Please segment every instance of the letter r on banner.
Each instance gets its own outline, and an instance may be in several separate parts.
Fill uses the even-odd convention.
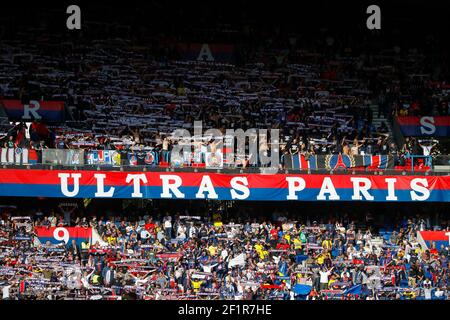
[[[374,200],[374,198],[368,191],[371,187],[372,184],[370,179],[366,178],[355,178],[353,177],[349,179],[353,182],[353,191],[352,200],[363,200],[363,197],[367,199],[368,200]]]
[[[184,194],[180,192],[178,188],[182,185],[182,180],[179,176],[175,175],[161,175],[160,178],[162,180],[162,184],[163,192],[160,194],[161,198],[172,198],[172,193],[174,194],[176,198],[184,198],[185,196]]]
[[[41,116],[36,112],[40,109],[40,105],[38,101],[32,100],[28,103],[30,104],[24,104],[24,114],[22,118],[24,120],[30,120],[34,118],[34,119],[39,120],[41,119]]]

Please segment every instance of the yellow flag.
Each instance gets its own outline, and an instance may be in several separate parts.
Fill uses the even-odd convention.
[[[83,199],[85,209],[87,206],[88,206],[92,199],[90,198],[85,198],[86,199]]]

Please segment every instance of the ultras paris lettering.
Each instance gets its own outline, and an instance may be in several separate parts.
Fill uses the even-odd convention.
[[[39,189],[36,196],[51,196],[109,198],[201,199],[238,200],[254,200],[267,199],[283,201],[289,200],[308,201],[327,201],[331,200],[356,201],[429,201],[433,191],[436,196],[446,198],[448,194],[444,187],[448,178],[444,177],[395,177],[355,176],[351,175],[343,176],[279,174],[274,175],[254,174],[247,174],[189,173],[170,173],[149,172],[131,173],[78,171],[54,173],[58,186],[58,191],[56,195],[42,193]]]

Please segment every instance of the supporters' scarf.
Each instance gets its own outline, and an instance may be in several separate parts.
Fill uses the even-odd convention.
[[[25,292],[28,286],[27,282],[26,282],[22,280],[22,281],[19,282],[19,293],[22,294]]]

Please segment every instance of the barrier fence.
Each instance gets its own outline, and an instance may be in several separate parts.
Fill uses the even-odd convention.
[[[1,148],[0,153],[0,163],[4,165],[29,165],[82,166],[121,167],[121,166],[138,167],[185,168],[228,169],[239,168],[244,169],[270,167],[266,165],[252,165],[245,161],[237,160],[232,163],[228,162],[225,155],[219,151],[214,153],[210,152],[191,154],[186,153],[177,157],[171,156],[169,151],[161,150],[142,150],[138,151],[126,150],[95,150],[73,149],[49,149],[37,150],[21,148]],[[344,155],[340,154],[320,155],[306,155],[298,154],[294,155],[286,154],[281,156],[280,164],[276,169],[308,171],[337,171],[342,170],[375,171],[386,171],[398,169],[408,171],[429,171],[433,169],[433,163],[447,163],[450,156],[439,156],[433,157],[429,156],[409,155],[402,157],[401,161],[396,157],[389,155]]]
[[[38,155],[36,150],[32,150],[19,148],[2,148],[0,151],[0,163],[5,164],[15,164],[19,165],[30,164],[38,164]]]

